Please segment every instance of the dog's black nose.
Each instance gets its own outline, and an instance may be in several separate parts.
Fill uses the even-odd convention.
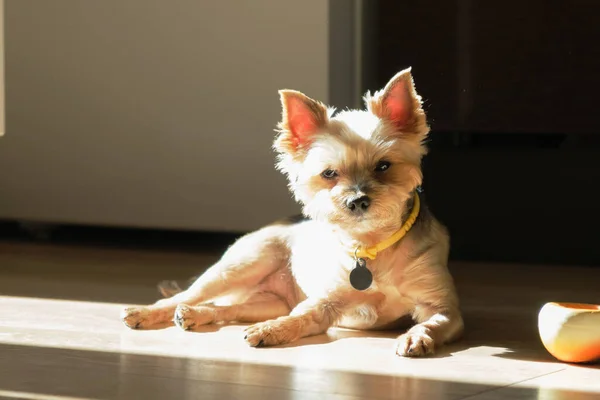
[[[367,210],[370,205],[370,199],[368,196],[364,195],[363,196],[357,197],[353,199],[348,200],[346,204],[349,209],[353,212],[363,212]]]

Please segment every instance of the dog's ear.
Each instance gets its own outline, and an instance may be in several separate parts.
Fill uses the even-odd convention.
[[[297,151],[309,145],[313,140],[315,135],[324,128],[328,120],[328,114],[326,106],[297,91],[289,90],[279,90],[282,107],[282,119],[278,126],[281,134],[278,141],[278,146],[282,150],[292,153]]]
[[[413,79],[411,72],[411,67],[399,72],[388,82],[384,88],[373,95],[367,94],[365,100],[368,110],[380,118],[392,122],[398,130],[407,132],[414,131],[426,124],[426,118],[422,106],[421,98],[416,92]]]

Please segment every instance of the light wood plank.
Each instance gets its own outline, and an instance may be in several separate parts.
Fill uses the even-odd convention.
[[[218,398],[329,399],[452,399],[541,398],[581,398],[564,396],[575,393],[585,399],[600,395],[589,382],[600,381],[598,365],[582,369],[556,362],[542,347],[537,336],[535,316],[542,303],[551,300],[590,301],[597,298],[597,290],[588,283],[600,280],[600,269],[577,267],[556,267],[455,263],[451,266],[462,298],[468,331],[463,341],[441,350],[436,357],[425,359],[400,359],[392,353],[394,338],[399,332],[360,332],[332,329],[328,334],[302,340],[297,345],[265,349],[250,349],[242,339],[242,326],[209,327],[201,333],[183,332],[175,328],[157,331],[130,331],[117,318],[123,304],[151,302],[157,298],[155,283],[162,278],[185,279],[199,272],[218,257],[210,252],[191,253],[129,250],[74,246],[51,246],[0,242],[0,398],[49,398],[44,396],[68,396],[65,398],[114,399]]]

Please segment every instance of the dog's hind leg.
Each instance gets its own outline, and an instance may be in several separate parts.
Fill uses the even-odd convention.
[[[132,329],[156,329],[171,325],[176,307],[180,304],[195,305],[235,292],[251,291],[265,278],[287,262],[289,258],[289,249],[287,245],[287,227],[283,225],[272,225],[249,234],[241,238],[228,249],[220,260],[199,277],[188,289],[172,296],[158,301],[154,305],[139,307],[130,307],[123,310],[121,317],[124,323]]]
[[[246,301],[240,304],[234,304],[227,306],[220,306],[209,304],[205,304],[197,306],[190,306],[182,304],[178,305],[175,311],[174,321],[179,328],[186,330],[190,330],[196,327],[209,324],[218,323],[238,322],[240,323],[259,322],[276,318],[281,316],[288,315],[291,309],[285,300],[273,293],[260,292],[253,295]]]

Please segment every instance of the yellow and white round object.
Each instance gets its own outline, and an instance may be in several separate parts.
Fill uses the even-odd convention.
[[[600,305],[576,303],[562,303],[552,302],[544,305],[541,309],[538,316],[538,327],[541,340],[548,352],[561,361],[577,363],[594,361],[600,358]]]

